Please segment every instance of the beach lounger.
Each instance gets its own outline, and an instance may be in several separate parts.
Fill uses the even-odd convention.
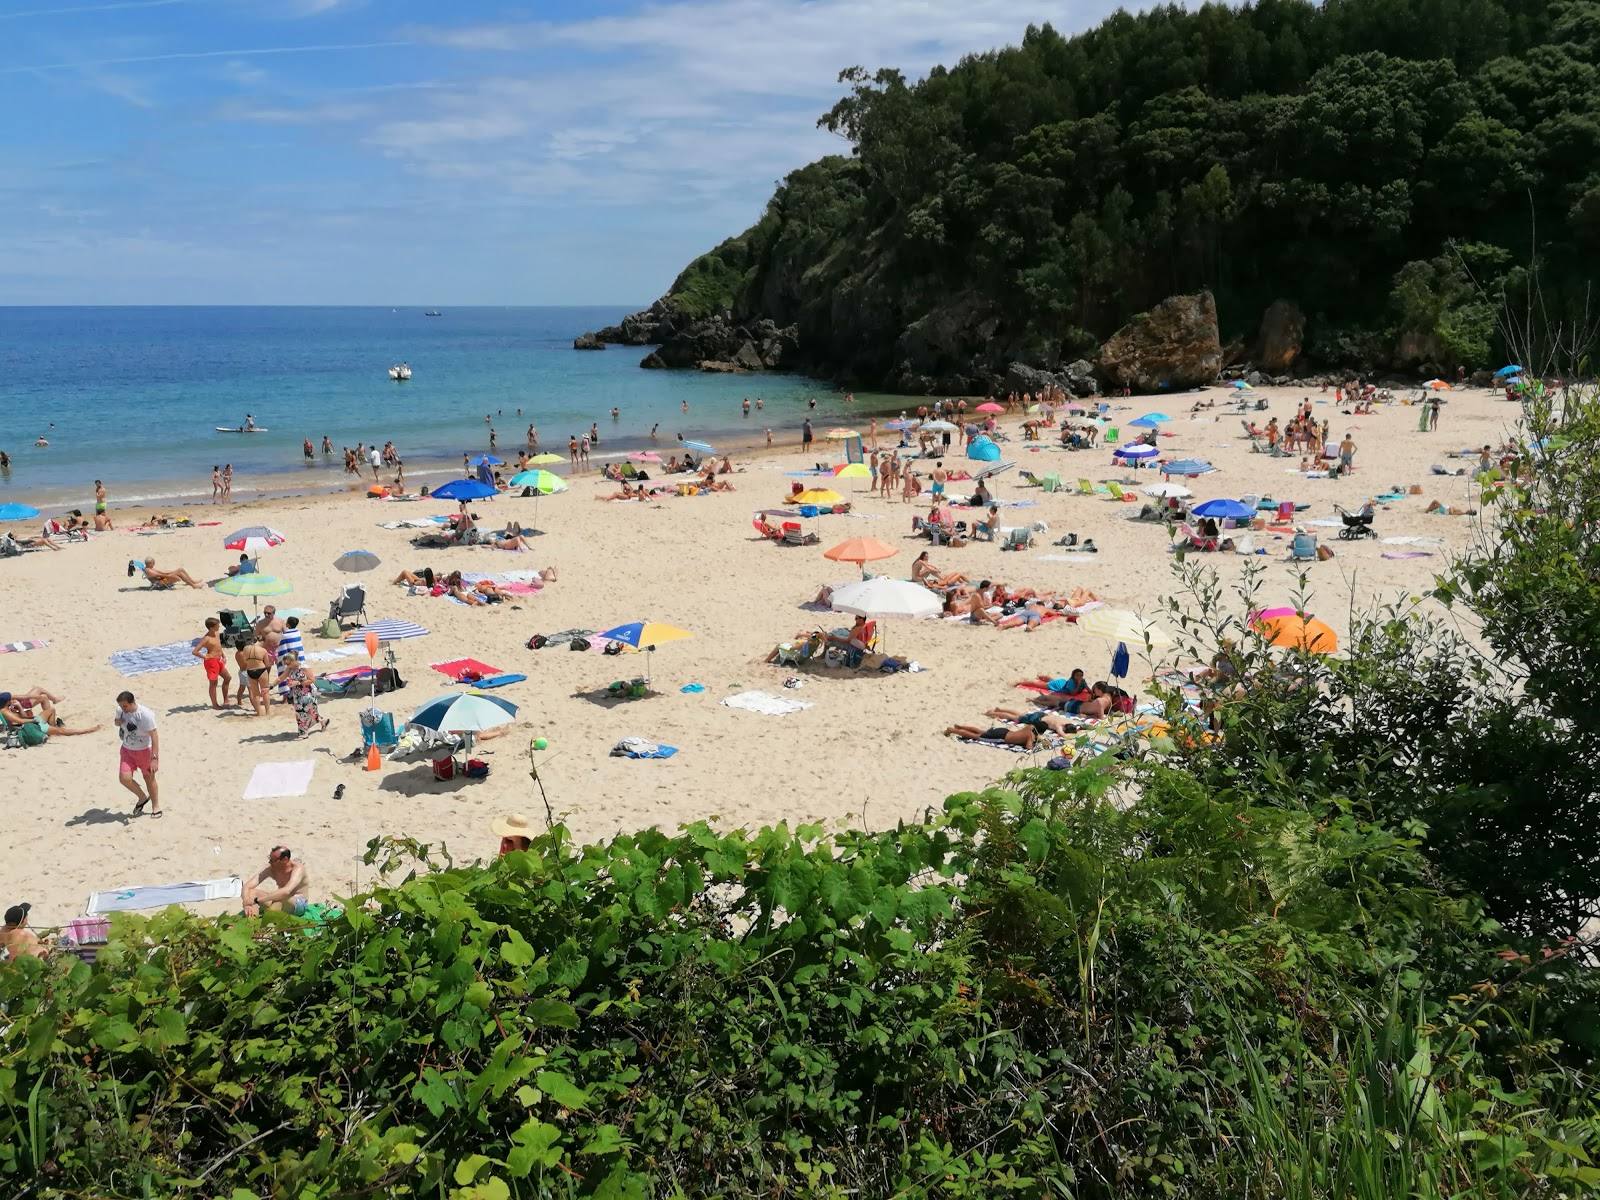
[[[365,609],[365,593],[363,585],[350,585],[342,588],[340,594],[329,605],[328,619],[342,626],[346,617],[358,618],[363,625],[367,620]]]
[[[1108,481],[1106,486],[1109,493],[1114,500],[1120,502],[1124,501],[1131,502],[1136,501],[1140,498],[1134,493],[1126,491],[1116,481]]]
[[[1010,529],[1001,548],[1005,550],[1020,550],[1032,548],[1033,532],[1031,526],[1019,526]]]
[[[1043,480],[1032,473],[1027,471],[1020,471],[1019,476],[1026,484],[1042,488],[1044,484]]]
[[[1188,547],[1200,551],[1214,551],[1218,549],[1220,544],[1220,539],[1216,537],[1207,537],[1201,534],[1188,523],[1179,525],[1179,533]]]
[[[151,578],[142,563],[131,559],[129,563],[129,576],[133,575],[136,569],[139,576],[143,578],[150,589],[155,590],[168,590],[176,586],[176,581],[172,580],[162,581],[157,581]]]
[[[1290,549],[1290,560],[1297,562],[1305,561],[1310,562],[1316,561],[1318,557],[1318,548],[1316,535],[1312,533],[1296,533],[1293,538]]]
[[[1087,479],[1081,478],[1078,481],[1078,490],[1080,494],[1093,496],[1095,493],[1095,488],[1091,481]]]
[[[796,522],[784,522],[783,527],[783,544],[802,546],[815,543],[819,540],[816,534],[804,534],[801,525]]]

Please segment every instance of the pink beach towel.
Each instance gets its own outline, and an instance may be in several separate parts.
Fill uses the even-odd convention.
[[[480,678],[494,676],[502,673],[500,668],[487,665],[475,659],[467,658],[432,665],[432,669],[440,672],[453,680],[460,681],[465,674]]]

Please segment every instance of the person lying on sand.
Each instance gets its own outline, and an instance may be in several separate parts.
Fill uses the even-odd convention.
[[[202,584],[196,580],[183,568],[165,570],[156,568],[154,557],[146,557],[143,562],[146,577],[152,582],[158,584],[175,584],[180,581],[196,589],[201,588]]]
[[[66,697],[51,692],[38,685],[24,692],[0,691],[0,706],[9,704],[14,698],[20,700],[31,703],[47,702],[53,704],[61,704]]]
[[[1027,750],[1032,749],[1037,736],[1036,730],[1032,726],[1024,725],[1018,728],[999,726],[983,729],[974,726],[954,725],[943,731],[945,736],[953,736],[965,741],[988,741],[1020,746]]]
[[[595,499],[601,501],[636,500],[645,498],[647,492],[642,486],[636,489],[624,480],[621,492],[616,492],[606,495],[595,495]]]
[[[1448,507],[1438,500],[1434,500],[1426,507],[1425,512],[1432,513],[1441,513],[1452,516],[1465,515],[1477,515],[1477,508],[1466,508],[1452,505]]]
[[[970,582],[966,575],[958,571],[942,572],[929,561],[929,551],[923,551],[914,562],[911,571],[912,581],[931,588],[943,588]]]
[[[62,719],[58,717],[54,706],[47,701],[37,702],[32,712],[27,711],[20,700],[14,699],[0,709],[0,715],[7,726],[14,728],[33,726],[47,737],[51,735],[74,736],[96,732],[102,727],[98,724],[83,728],[67,727]]]
[[[1039,709],[1019,709],[1000,706],[987,711],[984,715],[992,719],[1012,722],[1032,727],[1037,730],[1047,730],[1062,735],[1072,735],[1080,730],[1065,714]]]
[[[435,573],[433,569],[425,566],[417,571],[403,570],[391,583],[395,585],[405,585],[409,587],[421,586],[431,589],[435,584]]]
[[[473,590],[469,590],[463,582],[462,573],[458,570],[450,573],[440,581],[445,589],[445,593],[470,606],[480,606],[488,603],[480,594]]]
[[[1039,601],[1031,599],[1026,602],[1022,608],[996,622],[998,628],[1013,628],[1025,624],[1029,634],[1041,626],[1046,611]]]

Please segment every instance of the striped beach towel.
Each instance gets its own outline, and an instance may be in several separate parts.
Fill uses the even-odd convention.
[[[395,619],[388,619],[371,623],[345,635],[344,642],[363,643],[368,632],[376,633],[380,641],[390,641],[427,636],[429,631],[416,623]]]
[[[34,640],[32,641],[22,641],[0,644],[0,654],[7,653],[15,653],[44,648],[50,644],[48,640]]]

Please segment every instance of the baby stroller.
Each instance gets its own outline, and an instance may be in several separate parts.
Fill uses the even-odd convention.
[[[1338,535],[1341,540],[1357,540],[1368,537],[1377,537],[1372,527],[1375,513],[1371,511],[1352,513],[1336,504],[1335,508],[1342,520],[1344,527]]]

